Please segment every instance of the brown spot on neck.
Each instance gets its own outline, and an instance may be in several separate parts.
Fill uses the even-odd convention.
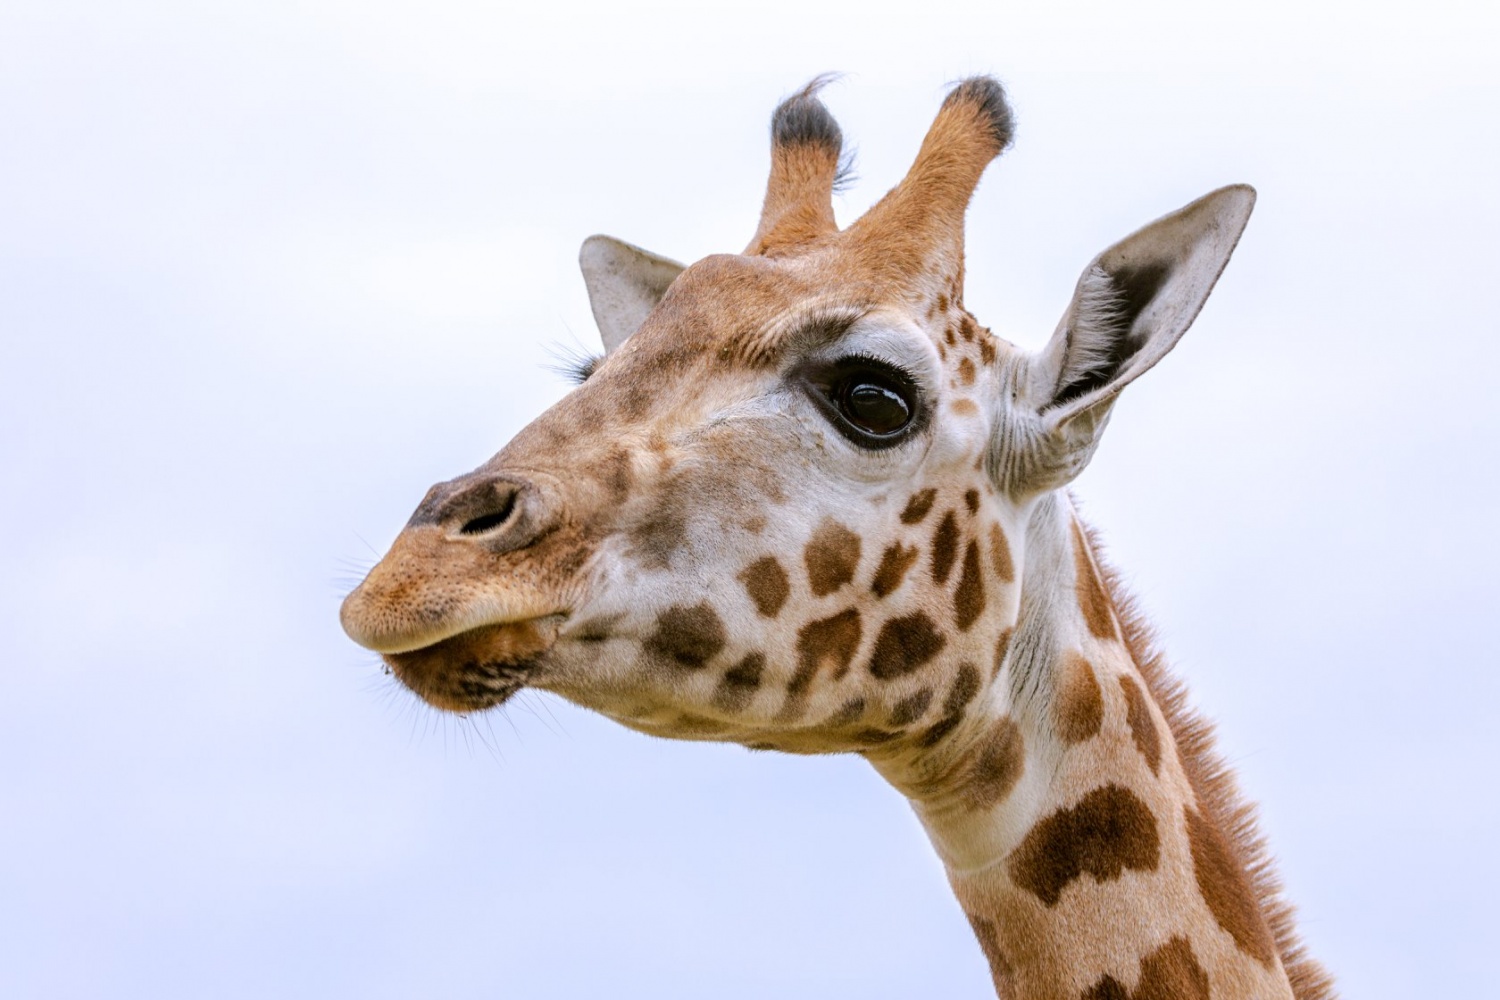
[[[783,607],[790,593],[790,583],[787,574],[776,558],[767,556],[749,565],[738,576],[761,616],[774,619]]]
[[[1190,944],[1184,937],[1172,938],[1142,959],[1140,977],[1135,990],[1129,991],[1117,980],[1107,975],[1082,995],[1082,1000],[1210,1000],[1209,977],[1197,959]]]
[[[1096,572],[1087,543],[1076,520],[1072,524],[1075,561],[1075,585],[1078,602],[1091,635],[1103,639],[1118,639],[1110,600]]]
[[[1185,807],[1185,821],[1197,884],[1207,906],[1221,928],[1230,934],[1240,949],[1269,968],[1274,958],[1274,946],[1265,919],[1252,894],[1244,873],[1234,859],[1222,834],[1190,807]]]
[[[1056,905],[1065,887],[1086,873],[1101,882],[1118,879],[1125,870],[1154,871],[1159,864],[1160,844],[1155,818],[1148,807],[1135,794],[1116,784],[1107,784],[1086,794],[1074,807],[1059,809],[1034,825],[1007,861],[1007,870],[1014,884],[1036,896],[1048,907]]]
[[[963,793],[964,803],[974,810],[987,809],[1005,799],[1024,773],[1024,738],[1018,725],[1007,716],[996,723],[977,748]]]
[[[1059,668],[1053,702],[1054,720],[1058,734],[1068,744],[1077,744],[1093,738],[1101,729],[1103,718],[1102,692],[1093,667],[1085,658],[1075,651],[1065,653]]]
[[[810,586],[815,596],[827,596],[852,580],[860,558],[861,544],[859,536],[832,518],[824,520],[808,542],[803,554]]]
[[[1154,775],[1158,773],[1161,755],[1160,736],[1153,720],[1144,694],[1135,680],[1127,675],[1120,675],[1119,682],[1124,694],[1127,708],[1127,722],[1132,734],[1133,741]]]
[[[992,978],[998,997],[1011,997],[1014,972],[1012,965],[1002,950],[994,922],[987,918],[970,914],[966,914],[973,931],[990,968]]]

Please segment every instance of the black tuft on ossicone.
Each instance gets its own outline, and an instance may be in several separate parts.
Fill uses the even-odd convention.
[[[949,94],[943,103],[945,107],[961,101],[974,103],[983,111],[990,121],[999,152],[1003,152],[1012,143],[1014,136],[1014,117],[1003,88],[999,81],[990,76],[976,76],[961,81]]]
[[[836,78],[834,74],[824,74],[812,80],[801,90],[786,99],[776,108],[772,118],[772,141],[776,146],[813,145],[821,147],[838,157],[842,147],[842,133],[836,121],[826,107],[816,96],[821,88]]]

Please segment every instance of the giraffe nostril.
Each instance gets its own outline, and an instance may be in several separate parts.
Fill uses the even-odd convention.
[[[464,535],[475,535],[484,533],[502,525],[509,520],[516,507],[516,493],[512,492],[502,500],[498,509],[471,519],[461,527],[460,533]]]

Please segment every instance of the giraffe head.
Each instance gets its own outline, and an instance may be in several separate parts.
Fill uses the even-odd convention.
[[[585,242],[581,263],[607,351],[581,384],[477,470],[432,487],[389,552],[344,602],[341,621],[352,638],[381,654],[399,679],[432,705],[461,712],[492,707],[526,686],[550,690],[644,732],[810,752],[935,745],[990,684],[1019,615],[1028,516],[1037,498],[1068,483],[1089,461],[1119,391],[1162,357],[1188,327],[1228,259],[1254,203],[1247,186],[1212,193],[1110,247],[1087,266],[1051,343],[1033,355],[991,335],[962,306],[964,213],[985,166],[1011,142],[1011,112],[996,81],[975,77],[950,92],[905,179],[863,217],[839,231],[830,199],[841,161],[841,133],[811,86],[782,104],[773,117],[772,167],[759,226],[744,254],[711,256],[687,268],[603,236]]]

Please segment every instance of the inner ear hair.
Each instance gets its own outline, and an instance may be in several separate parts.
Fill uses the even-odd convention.
[[[1085,274],[1079,283],[1073,319],[1067,330],[1063,355],[1051,396],[1051,407],[1061,406],[1110,384],[1145,343],[1148,332],[1135,330],[1135,322],[1170,277],[1171,268],[1165,261],[1153,261],[1140,266],[1119,268],[1112,273],[1096,262]]]

